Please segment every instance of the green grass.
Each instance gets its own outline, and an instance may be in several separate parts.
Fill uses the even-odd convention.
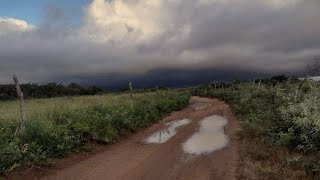
[[[148,93],[136,94],[133,99],[129,99],[129,94],[74,97],[69,97],[46,99],[40,99],[28,100],[25,102],[26,110],[26,130],[20,135],[15,137],[15,131],[18,125],[19,113],[19,105],[17,101],[12,101],[0,102],[0,173],[8,173],[20,166],[43,165],[49,164],[52,158],[60,158],[73,151],[80,151],[85,148],[88,141],[94,141],[104,143],[115,143],[121,138],[147,127],[161,119],[165,115],[172,111],[179,110],[187,105],[190,96],[189,93],[162,91],[158,93]]]
[[[147,93],[135,94],[134,99],[130,99],[128,94],[56,98],[27,100],[25,103],[27,120],[26,131],[21,135],[15,138],[14,133],[18,125],[19,113],[19,105],[17,101],[0,102],[0,173],[7,173],[20,166],[43,165],[49,164],[51,159],[62,157],[71,152],[81,151],[85,148],[88,141],[92,141],[104,143],[114,143],[121,139],[160,120],[162,116],[172,111],[180,109],[187,105],[190,95],[183,92],[163,91],[158,93]],[[241,128],[238,134],[241,143],[240,148],[240,159],[238,167],[238,179],[245,179],[299,179],[320,178],[320,84],[313,82],[306,83],[296,97],[294,93],[298,83],[288,81],[277,85],[275,89],[263,83],[260,88],[249,83],[241,83],[237,85],[233,93],[232,88],[222,90],[207,86],[194,88],[190,94],[221,99],[229,103],[241,123]]]
[[[264,85],[258,89],[257,85],[254,86],[250,83],[242,83],[237,85],[234,93],[231,89],[215,89],[207,86],[198,88],[191,93],[197,95],[222,99],[231,105],[232,109],[237,116],[241,123],[241,128],[238,134],[241,140],[240,153],[240,161],[238,167],[238,178],[241,179],[271,179],[303,179],[320,178],[320,84],[315,82],[310,82],[305,84],[297,96],[295,96],[295,89],[300,84],[288,81],[278,84],[275,89],[270,86]]]
[[[50,98],[27,100],[25,100],[25,109],[27,118],[30,118],[37,114],[44,114],[59,108],[63,109],[72,110],[79,108],[83,108],[97,104],[105,105],[112,104],[118,102],[128,102],[129,98],[128,94],[115,95],[110,94],[106,95],[84,96],[75,97],[75,96],[68,97]],[[19,119],[19,101],[0,101],[0,109],[1,119]],[[144,96],[144,94],[136,94],[135,96],[136,98]]]

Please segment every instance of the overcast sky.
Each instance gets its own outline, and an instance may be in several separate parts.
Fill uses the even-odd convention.
[[[16,73],[24,82],[44,82],[55,81],[60,82],[104,79],[105,77],[117,79],[119,77],[143,77],[158,70],[162,70],[174,74],[173,70],[201,73],[201,69],[207,69],[201,77],[206,76],[210,69],[218,71],[256,73],[262,74],[295,73],[302,71],[306,63],[320,56],[320,0],[116,0],[70,1],[66,4],[61,1],[14,1],[0,2],[0,45],[0,83],[6,83],[11,82],[12,73]],[[184,77],[179,77],[182,84]],[[159,73],[161,77],[167,74]],[[222,75],[227,77],[228,73]]]

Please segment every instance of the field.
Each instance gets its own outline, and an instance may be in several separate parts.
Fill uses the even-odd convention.
[[[83,151],[89,148],[87,142],[92,141],[102,143],[114,143],[123,137],[147,127],[157,121],[170,112],[181,109],[187,105],[190,97],[188,93],[184,93],[164,91],[156,93],[151,93],[135,94],[132,100],[128,94],[73,97],[66,97],[46,99],[36,99],[25,101],[27,122],[25,131],[20,135],[15,135],[16,128],[18,127],[19,113],[19,105],[17,101],[8,101],[0,102],[0,173],[8,173],[20,166],[43,165],[48,164],[52,158],[57,158],[62,157],[71,152]]]
[[[84,151],[90,148],[88,142],[111,144],[116,142],[120,139],[138,131],[146,128],[160,120],[163,116],[173,111],[180,110],[188,104],[190,95],[220,99],[228,103],[240,122],[240,130],[236,133],[240,141],[239,152],[240,159],[237,166],[237,179],[281,179],[320,179],[320,83],[313,81],[307,81],[299,88],[301,81],[293,80],[285,80],[283,81],[239,82],[220,84],[210,84],[193,88],[189,88],[178,91],[173,90],[156,92],[136,93],[132,100],[128,94],[116,94],[75,97],[63,97],[59,98],[27,100],[25,104],[27,119],[26,129],[23,134],[15,136],[15,131],[18,125],[19,114],[18,110],[19,105],[17,101],[8,101],[0,102],[0,172],[6,174],[21,166],[28,167],[34,165],[48,165],[53,158],[60,158],[72,152]],[[192,112],[185,110],[192,116]]]
[[[275,85],[261,83],[241,83],[229,84],[226,89],[221,87],[217,88],[212,85],[203,86],[193,90],[192,94],[207,97],[222,99],[229,104],[241,123],[241,128],[238,135],[241,140],[240,151],[240,161],[238,167],[238,178],[241,179],[272,179],[308,179],[319,178],[320,170],[320,88],[320,83],[309,81],[302,86],[299,91],[296,90],[302,82],[289,80]]]

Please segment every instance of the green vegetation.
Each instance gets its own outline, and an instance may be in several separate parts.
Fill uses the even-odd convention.
[[[320,95],[320,83],[312,81],[306,82],[297,93],[296,89],[302,83],[295,80],[290,80],[279,78],[268,81],[264,81],[258,85],[259,80],[254,84],[249,82],[245,83],[225,84],[225,88],[217,88],[212,84],[192,90],[192,94],[224,100],[229,103],[241,122],[241,128],[239,131],[239,136],[241,140],[240,153],[240,163],[238,167],[239,179],[246,179],[274,179],[295,179],[320,178]]]
[[[103,95],[75,97],[69,97],[46,99],[40,99],[28,100],[25,102],[27,119],[25,132],[15,137],[15,132],[18,125],[19,113],[19,105],[17,101],[12,101],[0,102],[0,173],[7,173],[20,166],[39,165],[44,165],[49,163],[52,158],[57,158],[62,157],[71,152],[85,150],[88,141],[92,141],[104,143],[116,143],[119,139],[146,127],[159,120],[166,114],[172,111],[178,110],[187,105],[190,97],[188,93],[170,91],[160,91],[157,93],[148,93],[136,94],[133,99],[130,99],[128,94],[116,95]]]
[[[70,83],[69,85],[65,86],[63,84],[59,84],[52,82],[53,83],[44,84],[42,85],[30,83],[26,84],[21,84],[21,88],[24,93],[24,97],[27,99],[34,98],[49,98],[56,97],[69,96],[90,95],[100,94],[105,93],[105,91],[99,87],[95,86],[84,87],[78,84],[74,83]],[[0,101],[3,100],[12,100],[16,99],[17,95],[15,85],[11,84],[6,84],[8,85],[0,85]]]
[[[26,130],[18,136],[15,135],[19,117],[19,106],[18,101],[10,101],[0,102],[0,172],[5,174],[20,166],[41,165],[46,165],[54,158],[62,157],[69,153],[86,150],[90,141],[109,144],[117,142],[120,138],[125,137],[139,130],[147,127],[169,112],[180,109],[187,105],[190,95],[187,88],[179,91],[165,91],[142,93],[135,94],[134,99],[129,99],[129,94],[84,96],[26,100]],[[238,133],[241,141],[240,150],[240,163],[238,167],[238,179],[278,179],[293,179],[320,178],[320,83],[312,81],[306,81],[298,91],[297,88],[301,85],[301,81],[283,76],[276,76],[269,80],[258,80],[254,82],[242,82],[211,84],[191,89],[191,94],[205,97],[216,98],[226,101],[231,106],[241,123],[241,127]]]

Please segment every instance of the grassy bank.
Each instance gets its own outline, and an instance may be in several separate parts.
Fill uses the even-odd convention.
[[[188,104],[189,94],[177,92],[162,91],[158,93],[150,93],[138,94],[131,100],[128,94],[118,95],[109,95],[59,98],[27,100],[25,104],[27,121],[24,133],[15,137],[15,131],[18,126],[19,110],[17,101],[0,102],[0,173],[7,173],[20,166],[41,165],[48,164],[52,158],[57,158],[62,157],[71,152],[76,151],[82,151],[86,146],[86,142],[94,140],[95,141],[105,143],[115,143],[120,138],[128,135],[146,127],[159,120],[165,115],[172,111],[179,110]]]
[[[231,105],[232,109],[241,122],[241,128],[239,132],[239,136],[241,140],[240,153],[241,159],[238,168],[239,179],[301,179],[320,178],[320,111],[320,84],[315,82],[306,83],[297,94],[295,90],[299,83],[287,81],[279,84],[274,87],[263,84],[259,85],[250,83],[238,83],[234,87],[216,89],[211,86],[204,86],[197,89],[193,90],[192,94],[206,97],[217,98],[224,100]]]

